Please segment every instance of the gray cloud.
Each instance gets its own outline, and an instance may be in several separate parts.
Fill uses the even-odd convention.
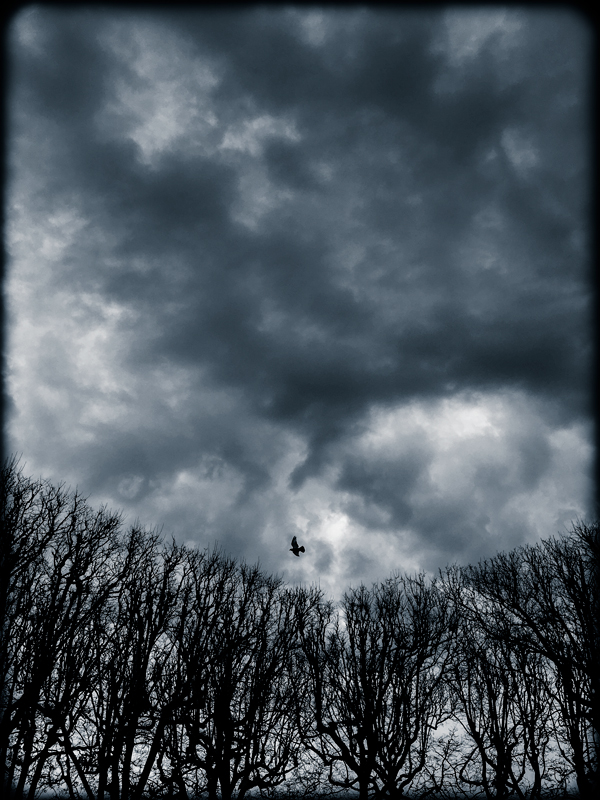
[[[325,580],[336,586],[385,569],[387,547],[404,563],[433,569],[454,558],[474,559],[494,545],[524,541],[589,508],[591,357],[588,233],[589,103],[586,92],[590,32],[577,15],[558,10],[247,9],[177,12],[30,7],[17,16],[10,37],[8,218],[11,267],[6,291],[12,316],[10,442],[35,469],[81,484],[88,493],[201,544],[214,540],[295,580]],[[292,531],[308,537],[315,558],[290,566],[272,544]],[[398,451],[387,452],[384,430],[415,408],[427,409],[428,420],[391,435]],[[485,434],[449,435],[459,418],[482,419],[495,417]],[[547,498],[567,468],[578,476],[547,513]],[[449,452],[470,483],[460,484],[448,479]],[[382,551],[361,561],[361,535]]]

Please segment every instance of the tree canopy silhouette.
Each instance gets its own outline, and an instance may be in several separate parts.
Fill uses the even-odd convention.
[[[126,528],[120,516],[104,508],[95,511],[78,492],[25,477],[14,459],[1,470],[2,514],[6,537],[2,554],[3,622],[1,654],[0,753],[3,793],[32,800],[42,792],[66,792],[72,800],[133,800],[202,796],[240,800],[252,793],[310,795],[344,793],[366,800],[415,795],[540,798],[565,791],[576,784],[581,798],[595,797],[598,773],[598,524],[576,523],[569,535],[502,553],[477,565],[448,567],[436,580],[399,574],[373,585],[350,588],[337,604],[316,588],[286,587],[281,579],[218,552],[193,550],[136,525]],[[305,552],[293,537],[292,553]]]

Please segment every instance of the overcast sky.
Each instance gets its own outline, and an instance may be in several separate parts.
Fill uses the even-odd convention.
[[[316,583],[336,597],[349,585],[383,579],[395,571],[436,570],[450,562],[468,563],[560,531],[592,513],[593,424],[590,401],[592,356],[589,221],[591,31],[582,17],[562,9],[451,7],[440,9],[273,6],[211,11],[32,6],[20,12],[9,31],[7,238],[8,450],[20,455],[25,473],[77,486],[95,507],[103,503],[191,545],[213,545],[283,576],[289,583]],[[307,550],[298,560],[288,551],[293,534]]]

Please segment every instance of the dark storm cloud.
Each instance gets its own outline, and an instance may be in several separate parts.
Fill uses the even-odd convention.
[[[431,499],[434,444],[408,438],[405,452],[380,460],[347,454],[371,410],[474,392],[520,392],[538,399],[547,419],[568,426],[588,414],[590,360],[586,260],[586,138],[581,47],[587,36],[578,17],[562,11],[516,13],[513,33],[500,26],[464,55],[449,40],[452,21],[444,10],[325,9],[316,34],[300,9],[250,8],[185,12],[39,8],[33,12],[35,35],[29,43],[13,44],[13,135],[20,164],[27,163],[29,209],[41,222],[57,204],[86,220],[84,229],[66,247],[53,285],[82,296],[92,293],[133,313],[119,318],[120,364],[139,383],[122,402],[128,414],[121,426],[107,420],[95,425],[98,442],[93,459],[78,451],[94,486],[141,500],[155,496],[157,482],[197,466],[208,483],[220,469],[232,488],[232,517],[214,523],[213,532],[245,552],[244,535],[264,523],[264,510],[251,504],[276,481],[273,465],[287,448],[277,436],[299,436],[297,463],[289,469],[289,485],[296,493],[312,478],[333,469],[332,486],[347,496],[347,512],[368,529],[417,528],[426,543],[446,529],[446,551],[466,548],[489,516],[460,507],[461,499]],[[163,76],[148,77],[148,65],[163,52],[143,39],[151,35],[215,77],[202,90],[207,105],[172,142],[145,152],[135,108],[117,98],[145,96]],[[536,490],[552,461],[547,431],[514,439],[516,473],[502,463],[482,466],[473,479],[476,490],[493,505],[518,488]],[[185,389],[171,405],[158,394],[184,374]],[[212,392],[228,396],[214,408],[201,399]],[[144,419],[135,420],[135,393],[142,393]],[[175,88],[193,73],[175,65]],[[195,128],[212,114],[217,121],[196,137]],[[320,555],[325,570],[333,558],[328,550]],[[166,110],[161,126],[177,125]]]
[[[338,481],[338,488],[359,494],[366,504],[386,510],[390,513],[389,528],[396,529],[404,527],[411,523],[414,511],[410,494],[429,465],[431,457],[426,448],[422,446],[408,448],[395,459],[385,465],[370,463],[357,456],[351,457],[344,463]],[[363,517],[360,521],[370,527],[368,518]],[[381,525],[381,520],[377,519],[375,523],[376,528]]]
[[[567,270],[569,222],[544,213],[538,186],[515,191],[515,179],[504,170],[505,213],[510,216],[510,233],[524,242],[534,240],[538,263],[514,265],[535,279],[535,284],[496,274],[469,276],[447,254],[472,219],[475,210],[498,186],[498,176],[487,182],[474,173],[475,156],[510,122],[524,120],[524,108],[493,85],[496,73],[478,63],[490,58],[485,49],[472,68],[471,81],[440,103],[432,86],[445,68],[440,56],[431,55],[431,41],[439,26],[439,16],[406,22],[396,14],[360,15],[363,25],[354,32],[356,52],[350,69],[334,74],[282,24],[278,13],[249,11],[207,14],[196,22],[201,45],[213,48],[229,66],[224,84],[233,98],[250,91],[253,101],[270,109],[317,109],[311,119],[319,135],[327,139],[327,122],[314,122],[322,101],[313,96],[310,75],[316,71],[321,94],[350,127],[349,156],[372,143],[368,123],[352,131],[353,118],[375,107],[384,126],[397,119],[409,130],[409,138],[419,138],[423,152],[433,143],[431,188],[441,196],[423,213],[394,210],[403,188],[403,176],[386,164],[387,184],[379,181],[385,165],[352,165],[354,182],[364,191],[364,217],[382,233],[412,228],[417,254],[424,262],[407,290],[431,281],[441,293],[433,315],[414,312],[394,325],[379,324],[375,310],[332,281],[323,231],[307,244],[305,231],[274,220],[255,237],[239,230],[228,216],[234,193],[235,169],[207,157],[167,153],[155,171],[140,166],[132,143],[99,141],[93,120],[111,71],[94,36],[92,23],[48,26],[44,58],[34,59],[26,82],[36,87],[35,111],[56,120],[65,141],[62,169],[89,194],[87,202],[104,208],[109,235],[119,239],[121,255],[168,254],[177,248],[185,249],[190,273],[175,291],[185,290],[189,304],[181,315],[167,323],[172,358],[212,359],[219,377],[265,393],[275,411],[303,416],[319,400],[344,414],[345,397],[356,397],[361,376],[369,383],[361,401],[385,400],[403,393],[437,391],[441,374],[478,385],[499,379],[555,392],[559,384],[573,385],[574,354],[563,342],[572,342],[573,308],[559,297],[571,281],[567,273],[553,286],[539,286],[540,260],[549,255],[542,271]],[[321,326],[327,343],[321,350],[257,331],[256,306],[270,298],[290,321]],[[169,288],[171,276],[168,266],[143,279],[125,268],[106,276],[106,291],[127,300],[148,298],[153,307]],[[308,163],[319,143],[272,142],[267,146],[266,165],[273,172],[285,170],[287,181],[312,188]],[[370,372],[371,354],[382,346],[395,362],[391,372]],[[403,289],[403,265],[394,258],[385,266],[387,283]],[[487,292],[491,299],[477,316],[471,312],[471,297]],[[360,356],[346,341],[352,333],[363,342]],[[418,178],[428,192],[427,171],[418,170]],[[343,166],[348,157],[342,147],[336,156]],[[452,337],[441,350],[441,330]],[[540,305],[551,314],[536,314],[536,294]],[[458,151],[463,145],[469,156],[467,166]],[[446,285],[452,288],[449,298],[441,294]],[[277,63],[278,80],[270,74]],[[249,371],[261,376],[253,383]]]

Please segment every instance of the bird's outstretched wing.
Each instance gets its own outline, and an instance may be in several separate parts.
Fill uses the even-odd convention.
[[[294,536],[291,543],[292,547],[292,548],[297,549],[298,547],[296,536]]]

